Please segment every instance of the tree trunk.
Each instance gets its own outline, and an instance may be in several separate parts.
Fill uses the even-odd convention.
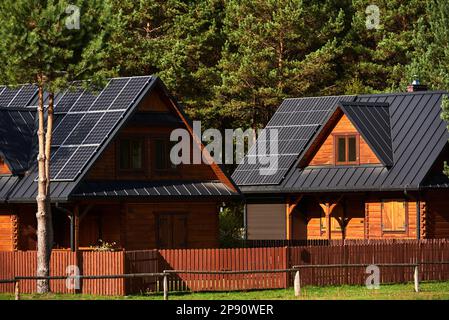
[[[48,261],[50,261],[51,252],[53,244],[53,227],[51,205],[50,185],[51,181],[51,172],[50,167],[52,139],[53,126],[54,120],[54,94],[50,92],[49,97],[49,103],[47,113],[47,124],[45,142],[45,155],[46,163],[45,167],[46,179],[46,198],[47,231],[47,245],[49,246],[48,253],[49,254]]]
[[[48,228],[49,224],[47,212],[47,188],[46,169],[45,146],[45,129],[43,91],[43,77],[38,78],[39,88],[38,125],[39,123],[38,132],[39,153],[38,156],[38,194],[36,198],[37,204],[37,211],[36,215],[37,219],[37,276],[49,276],[50,268],[49,269],[52,241],[48,242],[49,238]],[[50,291],[49,280],[37,280],[37,293],[46,293]]]

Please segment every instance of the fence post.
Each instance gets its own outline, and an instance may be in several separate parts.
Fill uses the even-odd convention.
[[[414,269],[414,286],[415,292],[419,292],[419,265],[417,264]]]
[[[300,274],[300,273],[299,269],[297,272],[296,270],[294,281],[294,292],[296,297],[300,296],[301,294]]]
[[[168,300],[168,274],[166,273],[164,273],[163,282],[163,292],[164,290],[163,296],[164,294],[164,300]]]
[[[15,282],[15,300],[20,300],[20,282],[21,281],[17,280]]]

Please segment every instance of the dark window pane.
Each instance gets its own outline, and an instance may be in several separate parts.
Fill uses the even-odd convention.
[[[337,162],[345,162],[346,160],[346,139],[343,137],[339,137],[337,140]]]
[[[130,141],[128,140],[122,140],[120,144],[120,168],[123,169],[129,169],[130,167],[129,159],[130,157]]]
[[[143,141],[137,140],[136,141],[132,141],[131,146],[131,155],[132,155],[131,159],[132,165],[132,169],[142,169],[143,148],[142,142]]]
[[[357,160],[356,141],[356,137],[349,137],[348,140],[348,161],[350,162],[354,162]]]

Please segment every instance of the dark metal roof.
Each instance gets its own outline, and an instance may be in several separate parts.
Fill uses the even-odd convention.
[[[238,167],[233,176],[244,193],[273,192],[348,191],[371,190],[375,191],[384,190],[418,189],[422,186],[423,180],[447,143],[449,136],[446,123],[440,118],[442,97],[446,92],[439,92],[425,92],[390,94],[362,95],[355,97],[354,102],[361,103],[387,103],[389,107],[389,122],[391,130],[391,148],[393,156],[393,162],[391,166],[371,166],[366,165],[354,167],[330,166],[301,168],[297,165],[301,157],[301,153],[295,153],[296,160],[290,167],[284,178],[274,186],[246,182],[263,180],[264,179],[251,177],[260,174],[256,171],[243,172]],[[355,112],[351,113],[352,119],[359,127],[365,126],[366,131],[381,127],[380,121],[387,125],[385,109],[377,109],[378,116],[371,119],[374,124],[367,124],[368,120],[361,120],[362,117],[370,114],[359,109]],[[379,140],[375,148],[372,140],[368,139],[379,155],[383,149],[388,160],[387,134],[377,134]],[[310,105],[315,99],[322,99],[323,104],[326,98],[303,98],[297,100],[306,105],[307,99]],[[331,107],[329,113],[324,119],[328,119],[332,111]],[[285,142],[279,141],[280,149]]]
[[[145,77],[113,78],[98,94],[93,94],[79,86],[59,94],[55,99],[55,112],[58,117],[54,123],[52,159],[51,167],[52,177],[51,191],[50,195],[53,201],[67,201],[86,173],[116,134],[132,115],[141,100],[159,81],[157,77],[149,76]],[[20,202],[33,201],[37,193],[37,167],[35,161],[26,176],[21,179],[10,195],[8,201],[13,202]],[[36,101],[31,99],[31,103]]]
[[[250,185],[265,185],[270,184],[275,185],[280,183],[297,159],[299,154],[303,153],[313,137],[314,137],[325,121],[329,117],[329,113],[342,101],[352,101],[356,98],[353,96],[332,96],[328,97],[318,97],[295,99],[286,99],[281,105],[266,126],[268,139],[263,141],[259,139],[249,152],[242,163],[237,168],[232,176],[237,185],[243,186]],[[265,156],[256,150],[269,150],[269,134],[271,129],[277,130],[278,136],[278,158],[279,166],[275,173],[271,175],[260,174],[260,169],[267,166],[261,161],[254,160],[261,156]]]
[[[0,176],[0,202],[2,202],[6,201],[9,194],[19,179],[19,177],[17,176]]]
[[[387,166],[394,165],[391,136],[391,131],[389,109],[389,105],[384,103],[354,102],[356,103],[341,102],[341,108],[360,133],[382,163]]]
[[[217,181],[166,181],[112,181],[90,182],[82,182],[77,190],[74,192],[73,197],[80,197],[84,198],[95,197],[115,198],[126,197],[151,198],[156,197],[190,197],[227,196],[240,196],[235,192],[221,182]]]

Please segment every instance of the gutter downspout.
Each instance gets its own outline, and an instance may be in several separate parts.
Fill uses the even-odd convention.
[[[74,213],[69,210],[65,208],[60,206],[58,202],[55,204],[55,208],[67,214],[69,218],[70,222],[70,243],[71,251],[74,252],[75,250],[75,234],[74,229],[75,231],[74,217]]]

